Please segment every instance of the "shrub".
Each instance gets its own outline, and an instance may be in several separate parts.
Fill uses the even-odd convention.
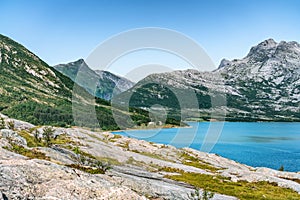
[[[200,189],[195,189],[195,191],[190,194],[189,199],[192,200],[208,200],[213,198],[214,197],[214,193],[212,192],[208,192],[210,191],[205,190],[201,193],[203,194],[201,196]]]
[[[5,123],[4,118],[0,117],[0,129],[5,129]]]
[[[35,142],[38,143],[42,142],[41,141],[41,137],[40,139],[38,130],[35,130],[33,133]]]
[[[282,164],[281,167],[277,170],[281,171],[284,171],[284,166]]]
[[[15,124],[13,120],[9,121],[7,123],[9,129],[14,130],[15,130]]]
[[[111,169],[111,165],[107,162],[102,162],[97,160],[95,163],[95,167],[101,170],[105,173],[107,170]]]
[[[22,146],[11,143],[11,148],[7,147],[3,147],[6,149],[22,155],[27,157],[31,159],[39,159],[50,160],[50,158],[45,155],[45,153],[40,152],[35,149],[28,149]]]
[[[47,145],[48,147],[52,145],[52,141],[51,143],[52,138],[54,138],[54,129],[51,127],[45,127],[43,130],[43,136],[46,147]]]

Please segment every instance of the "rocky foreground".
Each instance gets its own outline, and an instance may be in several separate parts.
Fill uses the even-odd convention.
[[[1,115],[3,119],[0,133],[0,199],[123,199],[200,199],[204,191],[210,191],[214,192],[212,199],[248,199],[241,193],[229,193],[230,187],[222,192],[221,187],[229,184],[237,188],[246,186],[251,188],[254,192],[258,191],[262,183],[271,188],[273,193],[259,193],[258,199],[281,199],[282,192],[286,192],[286,199],[300,199],[300,173],[282,172],[266,168],[253,168],[216,155],[197,151],[189,148],[179,149],[168,145],[156,144],[115,135],[108,132],[95,132],[80,128],[54,128],[52,138],[47,142],[45,137],[47,130],[43,127],[39,127]],[[194,184],[182,178],[190,175],[197,177],[204,177],[207,179]],[[198,183],[203,185],[205,180],[216,180],[220,182],[211,182],[212,185],[197,189]],[[194,195],[199,191],[198,197]]]

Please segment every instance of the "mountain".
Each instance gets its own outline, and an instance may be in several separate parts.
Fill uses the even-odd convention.
[[[71,125],[75,125],[72,113],[72,106],[76,106],[79,119],[79,123],[85,126],[91,127],[95,127],[95,122],[84,115],[89,107],[95,107],[96,116],[102,129],[107,130],[113,130],[121,128],[115,122],[112,110],[109,102],[98,98],[93,102],[89,102],[96,98],[85,91],[85,90],[76,84],[69,78],[65,76],[47,64],[23,46],[5,36],[0,35],[0,100],[0,112],[14,118],[26,121],[38,125],[45,124],[61,126]],[[121,111],[132,117],[137,125],[146,124],[151,121],[147,112],[137,109],[133,109],[133,113]],[[129,126],[126,120],[122,120],[125,127]],[[72,93],[74,86],[77,89],[75,94]],[[114,112],[121,112],[117,110]]]
[[[65,64],[61,64],[54,66],[55,69],[70,78],[79,85],[86,89],[89,93],[98,97],[106,100],[110,100],[113,94],[118,94],[127,90],[132,87],[134,83],[127,79],[116,75],[107,71],[98,70],[94,71],[87,65],[83,59],[79,59],[79,60]],[[80,76],[77,76],[79,69],[80,71]]]
[[[241,59],[235,59],[231,61],[223,59],[220,64],[217,70],[210,72],[200,72],[196,70],[187,70],[151,75],[140,81],[130,90],[119,95],[118,101],[130,96],[130,106],[149,108],[156,103],[166,107],[174,115],[180,118],[180,111],[188,113],[185,118],[197,117],[204,119],[209,119],[211,111],[218,112],[226,112],[226,120],[233,121],[258,121],[262,120],[269,121],[300,121],[299,103],[300,97],[300,45],[296,42],[283,42],[277,43],[272,39],[268,39],[251,48],[247,56]],[[191,98],[185,98],[181,104],[176,98],[176,94],[184,94],[181,92],[189,90],[195,94],[198,100],[199,109],[190,110],[192,106]],[[225,95],[227,102],[226,106],[216,106],[212,108],[210,95]],[[199,110],[201,116],[197,116]]]
[[[0,107],[0,111],[16,118],[25,120],[34,123],[51,123],[57,120],[58,114],[62,118],[61,121],[67,124],[71,124],[72,118],[68,111],[71,109],[71,100],[73,84],[71,80],[52,68],[23,46],[0,34],[0,80],[1,78],[0,93],[1,98]]]

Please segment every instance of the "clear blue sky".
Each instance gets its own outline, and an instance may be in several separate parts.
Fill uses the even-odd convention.
[[[278,41],[285,40],[300,41],[300,1],[296,0],[211,0],[204,1],[198,0],[102,0],[96,1],[56,0],[0,0],[0,33],[10,37],[27,47],[50,65],[72,61],[81,58],[86,58],[89,54],[100,42],[117,33],[130,29],[144,27],[159,27],[173,29],[189,36],[195,40],[204,48],[214,61],[217,66],[222,58],[234,59],[244,57],[252,46],[265,39],[272,38]]]

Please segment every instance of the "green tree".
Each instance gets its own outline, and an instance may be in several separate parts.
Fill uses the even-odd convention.
[[[52,144],[51,140],[54,138],[54,129],[51,127],[45,127],[43,130],[43,136],[45,144],[47,147],[51,146]]]

